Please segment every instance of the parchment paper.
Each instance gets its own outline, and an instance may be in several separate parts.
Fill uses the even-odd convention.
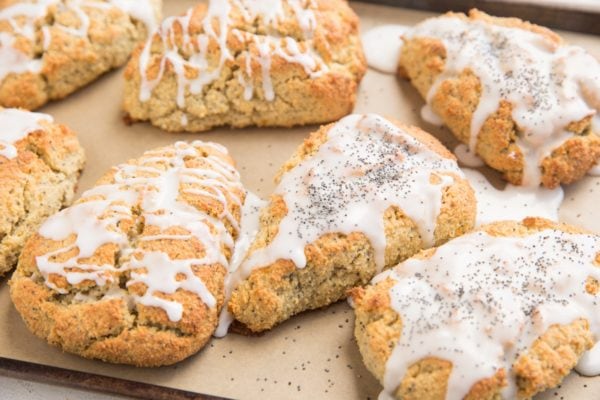
[[[260,337],[247,337],[231,334],[223,339],[215,339],[198,354],[175,366],[156,369],[144,369],[106,364],[63,353],[29,333],[10,301],[5,278],[0,284],[0,357],[15,359],[155,384],[202,393],[242,399],[375,399],[382,388],[364,367],[352,335],[353,315],[348,305],[342,302],[328,308],[302,314],[286,322]],[[79,192],[89,188],[110,166],[140,155],[143,151],[179,140],[198,139],[216,141],[226,145],[236,160],[244,182],[250,190],[266,198],[274,186],[272,179],[275,172],[314,127],[290,129],[220,129],[200,134],[168,134],[147,124],[124,125],[120,109],[123,83],[121,71],[114,71],[66,99],[49,105],[40,111],[52,114],[56,121],[67,124],[77,132],[86,151],[88,162],[79,186]],[[418,112],[423,102],[410,85],[393,77],[369,70],[361,85],[356,112],[374,112],[420,126],[439,137],[450,149],[457,145],[446,130],[429,125],[420,119]],[[597,205],[600,200],[600,178],[587,177],[580,182],[565,189],[565,201],[561,214],[562,220],[600,233]],[[410,25],[433,14],[351,2],[361,19],[363,32],[374,25],[394,23]],[[600,378],[584,378],[572,373],[559,389],[549,391],[539,398],[592,399],[600,398]],[[563,34],[569,41],[580,44],[600,57],[600,38],[576,34]],[[165,0],[164,16],[180,14],[196,2],[189,0]],[[500,183],[497,174],[485,169],[485,174]]]

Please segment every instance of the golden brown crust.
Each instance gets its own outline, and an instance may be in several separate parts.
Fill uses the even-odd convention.
[[[245,21],[237,8],[230,16],[232,25],[238,30],[265,38],[265,32],[273,32],[282,37],[293,37],[302,46],[311,46],[330,70],[320,76],[312,78],[308,75],[303,66],[275,55],[271,57],[270,75],[275,95],[272,101],[267,100],[263,87],[263,72],[260,62],[259,49],[253,41],[241,42],[239,35],[229,32],[227,38],[227,45],[234,59],[226,61],[219,76],[215,81],[204,86],[201,94],[191,94],[189,89],[185,89],[184,108],[177,105],[177,76],[171,63],[167,61],[162,79],[153,90],[150,99],[144,102],[140,101],[141,76],[140,71],[140,56],[143,46],[137,48],[125,71],[125,87],[124,110],[132,121],[148,121],[168,131],[204,131],[216,126],[227,125],[234,127],[257,126],[280,126],[285,127],[333,121],[351,112],[356,100],[357,87],[367,68],[359,37],[359,20],[345,0],[315,0],[316,28],[311,39],[307,40],[291,8],[286,5],[284,18],[275,26],[268,26],[260,19],[250,22]],[[164,51],[160,37],[157,33],[153,38],[151,61],[148,70],[148,78],[153,79],[159,75],[161,57]],[[193,9],[190,24],[190,37],[203,33],[202,22],[206,14],[206,8],[202,3]],[[213,67],[218,66],[220,54],[218,43],[212,39],[208,48],[208,63]],[[254,94],[250,100],[244,100],[245,86],[239,80],[248,81],[253,86]],[[180,49],[183,39],[181,25],[177,23],[174,31],[175,42]],[[248,66],[251,72],[248,78],[245,49],[252,55]],[[189,69],[189,78],[197,76],[198,72]]]
[[[517,384],[520,398],[531,398],[536,394],[550,388],[558,386],[566,375],[575,367],[581,355],[592,347],[596,340],[590,330],[588,321],[584,319],[579,319],[567,325],[555,325],[551,327],[533,343],[529,351],[519,357],[512,367],[517,379]]]
[[[79,176],[84,164],[85,157],[75,133],[63,125],[46,122],[42,122],[43,129],[35,131],[15,143],[17,154],[15,158],[10,159],[0,155],[0,228],[0,277],[11,270],[17,263],[18,256],[27,239],[47,217],[70,204],[73,198]]]
[[[264,331],[302,311],[321,307],[346,297],[346,291],[354,286],[366,284],[376,273],[374,251],[366,235],[360,232],[355,232],[348,235],[337,233],[326,234],[304,248],[307,261],[306,267],[299,269],[290,260],[280,260],[270,265],[255,269],[250,275],[233,293],[228,305],[235,318],[253,331]],[[473,191],[466,180],[454,175],[454,183],[446,188],[443,194],[441,210],[438,217],[434,234],[435,243],[440,244],[471,229],[474,225],[476,202]],[[384,227],[386,235],[385,266],[389,267],[409,257],[423,248],[423,243],[415,223],[396,207],[391,207],[384,213]],[[250,249],[249,254],[268,245],[278,232],[280,222],[287,213],[287,206],[281,196],[272,196],[269,204],[262,212],[259,231]],[[293,168],[304,159],[315,153],[326,140],[328,131],[334,124],[324,126],[307,138],[281,170],[279,176]],[[396,123],[403,130],[414,136],[443,157],[450,158],[455,157],[433,137],[415,127],[409,127]]]
[[[582,318],[566,325],[553,325],[533,343],[531,347],[515,361],[512,372],[516,377],[519,399],[527,399],[544,390],[557,386],[574,367],[582,354],[593,346],[594,340],[587,321]],[[386,363],[401,335],[402,329],[402,318],[392,309],[389,291],[395,283],[394,279],[388,278],[375,284],[360,288],[355,288],[351,292],[356,314],[355,335],[365,365],[379,381],[383,382]],[[411,366],[395,393],[397,399],[439,400],[446,398],[446,387],[452,368],[451,362],[434,358],[427,358],[417,362]],[[556,229],[571,233],[588,233],[580,229],[538,218],[528,218],[520,222],[505,221],[489,224],[480,229],[493,236],[506,237],[525,236],[547,229]],[[499,370],[496,374],[476,383],[465,398],[470,399],[501,399],[501,391],[508,383],[507,371]],[[416,253],[415,258],[428,259],[436,252],[435,248]]]
[[[83,37],[70,33],[58,26],[59,24],[74,29],[79,29],[82,23],[73,10],[63,6],[51,5],[46,16],[36,22],[33,41],[22,35],[16,35],[17,39],[14,46],[33,59],[40,60],[42,64],[40,72],[9,73],[3,80],[0,76],[0,106],[25,108],[32,110],[40,107],[49,101],[63,98],[79,88],[88,84],[105,72],[125,64],[136,44],[146,36],[146,27],[142,22],[134,19],[117,7],[105,8],[82,5],[82,9],[89,18],[89,29]],[[0,32],[15,32],[8,21],[0,21]],[[158,18],[160,14],[161,0],[150,0]],[[44,49],[44,37],[43,28],[47,28],[51,38],[48,47]],[[0,2],[0,9],[8,7],[14,2]]]
[[[32,332],[57,347],[84,357],[139,366],[156,366],[173,364],[195,353],[206,344],[217,326],[219,312],[224,302],[224,282],[227,269],[221,263],[192,265],[193,274],[200,279],[216,301],[216,307],[208,307],[196,293],[180,288],[171,294],[154,292],[155,296],[182,304],[183,312],[180,320],[171,320],[166,311],[158,307],[141,304],[134,297],[144,295],[148,289],[145,283],[130,280],[132,272],[143,273],[143,268],[124,268],[125,264],[132,258],[140,259],[142,253],[160,252],[172,260],[202,259],[207,253],[206,245],[195,236],[185,239],[156,238],[147,240],[143,238],[160,234],[177,235],[190,235],[184,227],[172,226],[162,230],[155,226],[145,224],[141,211],[143,198],[131,206],[132,216],[119,220],[118,229],[127,234],[128,242],[126,248],[137,252],[123,252],[116,243],[103,243],[90,258],[77,261],[114,266],[109,273],[112,277],[104,286],[91,279],[72,284],[62,275],[50,273],[47,281],[66,292],[60,293],[48,287],[38,268],[37,257],[73,244],[76,238],[74,234],[60,242],[46,238],[37,233],[29,239],[20,258],[18,267],[10,282],[10,293],[15,306]],[[194,147],[196,154],[185,154],[185,167],[204,169],[212,166],[204,160],[208,155],[219,158],[224,164],[234,165],[230,157],[214,148],[200,145]],[[215,203],[214,198],[192,193],[183,192],[180,187],[179,196],[192,206],[217,218],[223,215],[223,205]],[[159,168],[166,168],[160,161],[150,161],[159,155],[168,156],[173,154],[173,147],[165,147],[128,162],[128,165],[154,165]],[[112,169],[99,180],[98,185],[115,183],[116,169]],[[224,193],[227,198],[238,197],[243,203],[244,195],[241,185]],[[232,201],[228,201],[229,211],[237,222],[241,217],[241,209]],[[71,252],[54,256],[54,262],[62,262],[77,254],[76,246]],[[228,258],[232,255],[224,243],[221,252]],[[75,205],[90,201],[95,198],[83,196]],[[201,184],[190,183],[193,189],[208,189]],[[235,238],[233,227],[226,227]],[[107,211],[101,218],[106,218],[111,212]],[[136,176],[143,176],[144,172],[138,171]],[[216,228],[209,228],[216,235]]]
[[[600,157],[600,132],[592,132],[591,117],[578,121],[573,121],[566,129],[574,134],[541,162],[541,185],[552,189],[562,183],[567,184],[582,178]],[[518,185],[522,183],[524,159],[522,152],[516,141],[521,132],[511,115],[512,107],[510,103],[503,100],[496,112],[489,116],[480,129],[476,145],[476,152],[489,166],[501,172],[510,183]],[[465,69],[457,77],[445,79],[431,99],[431,107],[441,118],[459,140],[464,143],[469,143],[471,121],[481,96],[481,84],[479,78],[469,69]],[[410,80],[422,97],[426,98],[430,88],[445,68],[446,50],[441,40],[425,37],[416,37],[405,41],[398,66],[398,74]],[[560,37],[548,29],[514,18],[500,18],[491,16],[473,9],[468,16],[458,13],[449,13],[445,15],[465,20],[480,20],[490,24],[527,30],[542,35],[557,46],[563,43]]]

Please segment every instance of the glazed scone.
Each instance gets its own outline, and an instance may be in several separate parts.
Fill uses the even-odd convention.
[[[41,223],[48,217],[71,203],[80,173],[85,161],[84,153],[74,132],[65,126],[53,123],[52,116],[16,109],[4,109],[0,108],[0,277],[16,266],[19,254],[28,237],[35,232]]]
[[[139,158],[113,168],[92,188],[70,207],[50,217],[27,242],[10,283],[11,298],[29,328],[33,333],[65,351],[104,361],[142,366],[156,366],[172,364],[197,352],[209,339],[217,324],[218,314],[224,302],[223,289],[226,270],[239,227],[240,207],[244,200],[245,193],[227,150],[218,144],[197,141],[190,144],[183,142],[146,152]]]
[[[474,223],[476,210],[474,193],[458,167],[455,158],[434,138],[418,128],[405,126],[373,114],[348,116],[336,123],[324,126],[310,136],[283,167],[277,179],[278,185],[261,215],[259,231],[239,271],[246,279],[234,290],[228,306],[234,317],[253,331],[265,330],[299,312],[324,306],[344,298],[348,289],[368,282],[378,271],[391,266],[424,248],[442,243],[471,229]]]
[[[355,335],[366,366],[384,386],[384,398],[429,400],[438,399],[527,399],[549,388],[556,387],[600,337],[600,304],[598,300],[600,276],[600,237],[567,225],[555,223],[548,220],[530,218],[519,222],[505,221],[487,225],[476,231],[454,239],[437,248],[426,250],[377,276],[369,287],[353,289],[352,294],[356,315]]]
[[[560,37],[549,30],[514,18],[496,18],[473,9],[468,15],[452,13],[429,19],[417,25],[405,35],[399,63],[399,74],[409,79],[427,102],[425,116],[432,113],[440,118],[461,142],[465,143],[491,167],[501,172],[511,184],[555,188],[562,183],[568,184],[582,178],[600,157],[600,120],[597,114],[600,109],[600,63],[582,48],[566,44]]]
[[[167,18],[148,42],[137,49],[126,69],[124,108],[129,121],[147,121],[167,131],[203,131],[221,125],[240,127],[252,125],[263,126],[290,126],[334,121],[351,112],[356,99],[357,86],[365,71],[366,66],[358,33],[359,19],[344,0],[211,0],[206,4],[199,4],[180,17]]]
[[[147,37],[148,33],[154,29],[160,18],[161,0],[28,0],[22,1],[0,0],[0,106],[36,109],[51,100],[60,99],[94,80],[107,71],[125,64],[136,44]]]

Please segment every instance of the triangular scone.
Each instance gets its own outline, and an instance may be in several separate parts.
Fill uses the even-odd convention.
[[[465,143],[491,167],[501,172],[510,183],[518,185],[554,187],[580,179],[600,158],[600,68],[600,62],[580,47],[568,45],[557,35],[545,28],[514,18],[496,18],[473,9],[469,14],[450,13],[426,20],[408,31],[404,38],[399,64],[399,74],[408,78],[427,102],[429,110],[421,115],[436,114],[450,129],[461,142]]]
[[[356,316],[355,335],[366,366],[385,387],[380,399],[422,400],[463,399],[529,399],[538,393],[557,386],[600,337],[600,268],[600,237],[569,226],[541,219],[528,218],[520,222],[509,221],[494,223],[450,241],[435,249],[426,250],[375,277],[371,285],[353,290],[352,295]]]
[[[19,1],[0,1],[0,105],[8,107],[19,107],[29,109],[36,109],[49,101],[62,98],[92,81],[102,74],[125,63],[138,42],[154,29],[160,19],[161,0],[31,0]]]
[[[210,0],[191,9],[181,17],[167,18],[148,42],[136,51],[126,70],[124,110],[132,121],[148,121],[168,131],[204,131],[216,126],[227,125],[238,127],[253,125],[264,126],[289,126],[333,121],[351,112],[355,103],[357,87],[366,69],[358,31],[359,20],[345,0]]]
[[[224,302],[224,282],[235,239],[238,234],[241,205],[244,201],[245,193],[227,150],[218,144],[197,141],[190,144],[183,142],[146,152],[142,157],[114,167],[72,206],[49,218],[26,244],[10,283],[12,301],[33,333],[65,351],[110,362],[146,366],[157,366],[175,363],[195,353],[206,343],[217,326],[218,314]]]
[[[34,233],[42,222],[48,217],[71,203],[80,173],[84,164],[84,153],[74,132],[64,125],[54,124],[51,116],[17,109],[4,109],[0,106],[0,277],[10,270],[16,265],[19,254],[29,236]]]
[[[391,266],[424,248],[442,243],[471,229],[475,221],[476,203],[473,191],[458,167],[455,158],[434,138],[418,128],[405,126],[373,114],[348,116],[336,123],[325,126],[311,135],[284,166],[278,179],[279,183],[261,216],[260,228],[247,256],[236,273],[246,278],[234,291],[228,306],[235,318],[254,331],[262,331],[302,311],[328,305],[345,297],[348,289],[368,282],[378,271]]]

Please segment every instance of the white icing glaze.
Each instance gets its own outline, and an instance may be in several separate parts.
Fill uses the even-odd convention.
[[[600,165],[597,164],[589,170],[588,171],[588,175],[598,177],[596,176],[600,176]]]
[[[87,36],[90,24],[89,16],[87,14],[82,8],[86,5],[80,1],[75,1],[71,0],[70,2],[64,3],[59,2],[57,5],[60,11],[70,10],[74,13],[79,21],[78,27],[74,27],[57,24],[57,28],[73,36],[81,37],[85,37]]]
[[[270,44],[268,40],[262,41],[262,43],[260,40],[256,42],[259,54],[258,61],[260,65],[261,69],[262,87],[265,99],[268,101],[274,100],[275,96],[270,74],[271,62]]]
[[[575,368],[577,372],[585,376],[595,376],[600,375],[600,341],[595,343],[594,347],[583,355]]]
[[[37,113],[16,109],[0,109],[0,155],[9,159],[17,157],[17,150],[14,144],[18,141],[24,138],[30,133],[43,128],[40,122],[44,121],[49,122],[53,121],[52,117],[45,114]]]
[[[466,166],[471,167],[479,167],[484,166],[483,160],[471,151],[467,145],[463,144],[459,144],[454,148],[454,153],[460,163]]]
[[[235,72],[238,81],[244,88],[243,100],[250,101],[254,94],[252,67],[253,62],[258,64],[261,70],[260,80],[264,99],[272,102],[275,98],[275,91],[271,78],[271,66],[274,57],[282,58],[288,62],[300,65],[311,78],[315,78],[327,71],[327,67],[319,55],[315,52],[309,39],[316,26],[316,20],[313,10],[315,6],[312,1],[286,0],[293,11],[299,25],[303,29],[306,40],[301,42],[291,37],[282,38],[276,33],[257,34],[234,28],[229,14],[237,10],[248,23],[258,19],[274,27],[285,16],[283,0],[211,0],[202,23],[202,32],[192,37],[188,31],[193,9],[189,9],[184,16],[165,19],[154,36],[148,39],[139,57],[139,69],[141,76],[139,99],[143,103],[149,100],[154,89],[162,80],[168,63],[176,74],[177,84],[177,92],[176,103],[179,108],[185,108],[185,95],[188,90],[193,96],[202,93],[204,87],[213,83],[219,78],[226,64],[234,61],[233,52],[230,48],[232,40],[243,43],[246,48],[255,47],[258,54],[245,50],[238,55],[243,62],[243,68]],[[211,62],[208,52],[209,45],[215,45],[219,48],[218,62]],[[151,78],[148,74],[149,67],[155,63],[159,66],[157,75]],[[152,53],[152,45],[156,40],[161,41],[161,54]],[[182,43],[175,43],[175,31],[182,33]],[[196,71],[195,77],[191,79],[185,71]],[[220,29],[215,30],[215,21]]]
[[[183,306],[178,302],[162,298],[156,295],[157,293],[172,294],[181,289],[197,294],[204,303],[210,308],[216,307],[216,300],[201,280],[194,273],[191,265],[199,265],[222,261],[222,257],[212,258],[173,260],[165,252],[144,252],[141,260],[133,257],[127,266],[128,269],[133,269],[128,286],[138,283],[144,283],[148,288],[142,296],[134,296],[136,302],[148,306],[163,308],[171,321],[179,321],[183,314]],[[136,272],[135,268],[141,268],[143,272]],[[179,280],[183,274],[185,279]]]
[[[12,73],[19,74],[27,72],[38,73],[42,70],[42,55],[28,54],[14,47],[18,38],[23,37],[32,42],[37,42],[36,27],[41,19],[47,15],[51,6],[57,6],[60,11],[72,11],[79,21],[78,27],[70,27],[62,25],[55,21],[52,28],[46,25],[41,26],[42,51],[48,50],[52,39],[52,29],[59,29],[73,36],[86,37],[88,33],[90,21],[84,8],[105,8],[116,7],[128,14],[134,19],[140,20],[146,25],[148,32],[153,31],[157,23],[157,16],[150,0],[110,0],[104,1],[82,0],[71,0],[67,1],[55,0],[34,0],[30,2],[21,2],[13,4],[0,10],[0,21],[7,21],[12,28],[12,32],[0,32],[0,81]]]
[[[397,69],[398,63],[403,42],[401,38],[404,33],[410,28],[403,25],[381,25],[371,29],[362,35],[362,42],[367,63],[370,67],[382,72],[391,74],[395,74]]]
[[[291,7],[294,12],[299,25],[303,31],[304,36],[308,39],[312,38],[317,25],[316,17],[314,11],[313,11],[317,6],[314,0],[287,0],[288,5]]]
[[[476,225],[478,226],[500,220],[521,220],[527,217],[540,217],[558,221],[560,207],[564,197],[564,191],[560,186],[552,190],[541,187],[526,187],[507,184],[502,191],[494,188],[482,174],[474,170],[464,168],[463,172],[474,190],[477,198],[477,216]]]
[[[433,125],[439,126],[443,126],[443,121],[440,116],[439,117],[428,104],[426,104],[421,108],[420,113],[420,115],[423,120]]]
[[[163,308],[172,322],[180,320],[183,312],[181,304],[161,297],[156,293],[172,294],[180,289],[195,293],[209,308],[216,305],[215,299],[193,272],[193,267],[218,263],[226,267],[230,263],[223,253],[223,247],[233,248],[239,225],[230,212],[231,207],[241,205],[241,200],[235,196],[233,189],[241,189],[238,172],[215,155],[201,157],[197,152],[211,148],[225,154],[227,150],[218,144],[196,141],[191,143],[177,142],[173,147],[146,152],[137,164],[123,164],[114,168],[114,183],[99,185],[85,192],[76,204],[50,217],[39,229],[40,236],[56,241],[65,240],[75,235],[71,244],[50,253],[36,257],[38,268],[47,286],[61,293],[66,291],[55,286],[48,278],[54,274],[62,276],[72,285],[89,279],[101,287],[113,281],[116,272],[132,270],[127,286],[139,283],[146,284],[147,290],[142,296],[131,296],[136,303]],[[205,253],[201,258],[173,259],[166,253],[154,250],[149,252],[129,240],[127,233],[117,228],[121,223],[136,219],[132,209],[140,208],[140,218],[144,221],[145,230],[137,239],[140,243],[156,240],[199,240]],[[81,261],[95,254],[100,247],[110,243],[117,245],[123,257],[120,269],[111,264],[98,265]],[[193,206],[183,198],[182,194],[209,197],[221,203],[223,211],[218,219]],[[187,167],[184,160],[188,157],[195,157],[202,160],[206,167]],[[148,227],[157,227],[161,233],[152,235],[144,233]],[[78,253],[65,260],[64,254],[76,248]],[[186,233],[171,233],[173,229],[184,229]],[[234,232],[228,229],[225,222],[229,222]],[[55,257],[62,255],[58,262]]]
[[[517,125],[519,133],[516,142],[524,156],[524,168],[523,185],[536,186],[540,183],[541,172],[539,166],[542,160],[573,134],[566,131],[569,123],[594,115],[597,111],[596,99],[600,97],[600,65],[596,59],[579,47],[567,45],[557,45],[545,36],[521,29],[504,27],[478,21],[465,21],[449,15],[427,20],[406,34],[411,37],[429,37],[441,40],[446,49],[445,69],[437,78],[426,97],[429,105],[442,81],[457,76],[466,69],[470,69],[481,81],[481,98],[472,118],[469,148],[476,149],[477,138],[484,121],[498,109],[501,101],[508,101],[512,106],[512,117]]]
[[[510,385],[503,391],[504,398],[515,398],[516,383],[510,373],[512,364],[523,351],[530,347],[534,340],[555,324],[568,324],[579,318],[586,318],[594,335],[600,338],[600,304],[596,296],[588,294],[584,289],[587,277],[600,278],[600,271],[593,262],[600,249],[600,239],[594,235],[571,234],[553,230],[546,230],[524,237],[492,237],[480,231],[459,237],[438,248],[429,260],[410,259],[373,279],[377,282],[389,277],[397,282],[389,291],[392,308],[401,316],[403,323],[402,335],[387,362],[384,379],[384,392],[379,399],[389,399],[401,381],[410,365],[426,357],[434,357],[451,361],[453,366],[448,383],[446,399],[462,399],[475,382],[490,377],[503,368],[507,373]]]
[[[240,234],[235,244],[234,251],[229,266],[229,273],[226,278],[225,285],[225,303],[227,304],[233,291],[247,276],[243,274],[244,270],[239,268],[245,256],[259,229],[259,211],[267,205],[267,202],[261,199],[251,192],[247,192],[244,204],[242,210],[242,214]],[[219,319],[219,324],[214,334],[215,337],[224,337],[227,333],[230,325],[234,319],[233,315],[229,312],[227,307],[223,307]]]
[[[13,73],[19,74],[28,72],[35,73],[40,72],[42,63],[40,59],[32,59],[26,54],[14,47],[15,41],[15,36],[6,32],[0,32],[0,80],[4,79],[8,74]]]
[[[35,36],[34,22],[39,19],[44,17],[47,13],[47,9],[52,5],[57,4],[61,0],[35,0],[31,2],[18,2],[11,5],[0,10],[0,21],[7,21],[11,26],[15,34],[23,36],[30,40],[34,40]]]
[[[282,196],[288,208],[287,215],[280,221],[278,232],[269,245],[251,253],[241,266],[244,275],[248,275],[252,269],[266,266],[280,259],[289,259],[299,268],[306,266],[305,246],[327,233],[338,232],[345,234],[361,232],[366,235],[374,249],[376,266],[383,269],[386,243],[384,224],[384,213],[389,207],[398,206],[417,226],[424,246],[431,246],[444,188],[453,183],[453,176],[463,176],[454,160],[443,158],[410,135],[380,116],[369,114],[365,115],[351,115],[340,120],[327,132],[327,139],[314,154],[283,175],[273,195]],[[432,175],[440,179],[436,184],[429,181]]]
[[[42,45],[43,50],[46,51],[49,49],[52,39],[52,38],[49,26],[43,26],[42,29],[43,40]]]

